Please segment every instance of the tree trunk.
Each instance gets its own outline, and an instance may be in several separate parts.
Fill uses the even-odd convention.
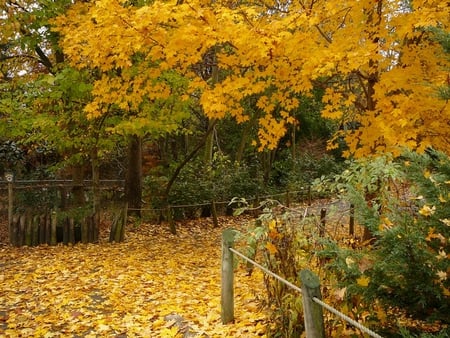
[[[100,214],[101,207],[100,204],[100,191],[99,187],[100,183],[100,169],[98,156],[98,152],[95,147],[91,155],[92,171],[92,178],[93,200],[93,235],[92,242],[97,242],[99,234]]]
[[[142,197],[142,141],[141,137],[137,136],[131,136],[130,139],[128,149],[128,167],[126,179],[126,198],[128,205],[128,214],[134,216],[141,217]]]
[[[251,130],[252,124],[251,122],[247,122],[243,128],[242,129],[242,134],[239,146],[235,155],[235,159],[234,160],[238,163],[242,162],[242,161],[244,157],[245,148],[248,143],[250,130]]]
[[[178,165],[168,183],[165,190],[163,197],[164,205],[167,206],[168,204],[168,198],[172,187],[174,183],[181,171],[184,167],[200,150],[205,144],[209,135],[212,133],[217,122],[215,118],[210,124],[208,128],[203,137],[196,146],[190,153],[186,155],[185,159]]]
[[[277,149],[269,151],[265,151],[260,155],[262,156],[263,174],[264,183],[265,185],[269,184],[270,177],[273,163],[275,158],[276,150]]]

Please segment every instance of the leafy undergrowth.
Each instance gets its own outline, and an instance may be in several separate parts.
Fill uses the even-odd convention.
[[[0,336],[11,337],[182,337],[182,327],[168,315],[179,315],[197,336],[214,337],[253,337],[263,335],[266,323],[266,315],[258,310],[255,292],[263,291],[262,274],[257,272],[249,276],[243,267],[237,269],[235,281],[235,323],[223,325],[220,318],[220,294],[221,232],[225,226],[238,227],[246,222],[233,219],[234,224],[221,224],[222,228],[213,229],[210,221],[202,220],[180,226],[178,236],[169,234],[166,226],[143,224],[137,229],[128,231],[126,241],[122,243],[79,244],[72,246],[48,246],[15,248],[4,246],[0,248]]]

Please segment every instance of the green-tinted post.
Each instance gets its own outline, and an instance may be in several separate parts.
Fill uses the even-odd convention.
[[[235,231],[232,229],[227,229],[223,231],[222,238],[222,265],[221,288],[221,313],[222,323],[225,324],[232,322],[234,318],[234,261],[233,263],[234,257],[233,252],[229,250],[234,244]]]
[[[323,311],[322,306],[313,301],[314,296],[315,297],[321,300],[320,283],[319,277],[309,270],[305,269],[300,272],[302,294],[302,298],[304,313],[304,320],[305,324],[306,338],[325,338],[325,333],[323,319]]]

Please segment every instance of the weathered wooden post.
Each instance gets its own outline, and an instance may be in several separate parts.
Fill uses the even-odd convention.
[[[312,198],[311,185],[309,185],[308,188],[308,206],[311,206],[312,202]]]
[[[13,205],[14,195],[14,175],[11,173],[5,173],[5,178],[8,183],[8,226],[9,240],[12,245],[16,245],[15,230],[14,232],[13,225],[13,211],[14,203]]]
[[[24,213],[20,215],[19,222],[19,226],[17,235],[16,240],[17,240],[16,245],[16,246],[20,246],[24,245],[25,241],[25,237],[26,221],[26,213]]]
[[[309,270],[305,269],[300,272],[302,295],[302,300],[304,312],[304,320],[305,324],[306,338],[325,338],[325,332],[323,320],[323,311],[322,306],[314,302],[313,299],[315,297],[321,300],[320,283],[319,277]]]
[[[27,246],[31,246],[32,244],[32,224],[33,218],[31,214],[32,213],[26,213],[25,232],[24,240],[24,244]]]
[[[56,245],[57,243],[57,224],[58,218],[56,210],[54,210],[51,212],[50,223],[50,245]]]
[[[213,227],[216,228],[219,226],[218,221],[217,210],[216,206],[216,202],[213,200],[211,203],[211,211],[213,223]]]
[[[290,207],[290,193],[288,189],[286,192],[285,202],[286,206],[286,207]]]
[[[320,237],[324,237],[325,233],[326,225],[326,211],[328,211],[324,208],[322,208],[320,214],[320,220],[319,235]]]
[[[32,244],[33,246],[37,246],[39,243],[39,215],[35,214],[37,215],[34,215],[32,223],[32,233],[33,231],[32,238]]]
[[[355,208],[354,204],[350,204],[350,209],[349,226],[349,235],[354,236],[354,222]]]
[[[232,229],[227,229],[223,231],[222,238],[222,264],[221,287],[221,313],[222,323],[226,324],[234,320],[234,257],[233,252],[229,250],[234,244],[235,231]]]

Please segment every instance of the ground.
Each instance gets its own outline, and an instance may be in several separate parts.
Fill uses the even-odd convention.
[[[238,268],[235,281],[235,323],[222,325],[220,317],[220,297],[221,233],[226,226],[246,226],[246,218],[234,219],[230,225],[221,221],[221,228],[214,228],[210,219],[197,220],[194,224],[180,225],[176,236],[169,233],[164,225],[142,224],[136,228],[129,226],[125,243],[78,244],[73,246],[47,246],[14,248],[4,245],[0,247],[0,337],[182,337],[181,331],[189,331],[197,336],[214,337],[254,337],[263,334],[266,315],[258,309],[254,294],[263,291],[261,273],[247,275],[245,268]]]

